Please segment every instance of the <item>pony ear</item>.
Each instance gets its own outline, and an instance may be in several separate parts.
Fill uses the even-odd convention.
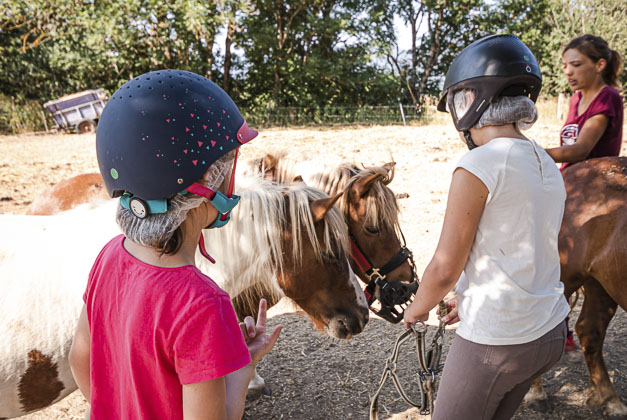
[[[396,163],[394,160],[383,165],[383,169],[387,170],[388,174],[384,180],[384,184],[387,185],[393,180],[395,172],[395,167]]]
[[[264,178],[273,179],[275,170],[276,170],[276,166],[278,162],[278,158],[271,154],[267,154],[262,157],[259,163],[259,167],[258,169]]]
[[[372,186],[378,179],[383,178],[383,174],[379,173],[376,173],[360,179],[355,182],[352,187],[359,198],[362,198],[368,193]]]
[[[263,165],[266,170],[270,170],[275,168],[278,162],[278,158],[271,154],[266,154],[263,158]]]
[[[391,161],[391,162],[386,163],[382,166],[387,170],[388,174],[391,170],[394,170],[396,163],[395,161]]]
[[[311,210],[314,223],[321,221],[325,216],[328,211],[332,208],[343,193],[342,191],[335,196],[321,199],[311,202],[310,205]]]

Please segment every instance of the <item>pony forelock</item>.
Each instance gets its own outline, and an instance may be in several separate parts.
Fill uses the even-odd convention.
[[[379,174],[380,178],[374,182],[366,197],[366,225],[378,228],[385,226],[400,233],[400,226],[398,217],[399,211],[398,203],[395,195],[388,185],[394,178],[394,167],[390,170],[384,166],[372,166],[360,168],[354,164],[344,163],[334,166],[326,165],[320,166],[319,162],[309,162],[299,163],[292,159],[285,157],[279,157],[274,168],[277,182],[282,183],[291,183],[296,176],[300,175],[311,185],[327,192],[332,196],[340,192],[347,191],[357,182],[374,174]],[[337,203],[344,214],[348,212],[350,197],[345,193]]]

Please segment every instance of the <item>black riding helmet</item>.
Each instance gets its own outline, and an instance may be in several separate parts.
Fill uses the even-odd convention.
[[[153,200],[163,201],[188,188],[205,173],[210,166],[223,155],[249,141],[257,135],[256,131],[249,128],[237,107],[228,95],[214,83],[197,74],[179,70],[163,70],[146,73],[127,82],[113,94],[104,109],[99,122],[96,140],[98,164],[109,195],[113,197],[129,194],[146,202]]]
[[[478,40],[469,45],[455,58],[446,75],[442,96],[437,107],[438,111],[445,112],[447,103],[452,115],[455,126],[458,131],[466,131],[475,125],[489,104],[496,98],[503,96],[527,96],[534,102],[536,101],[542,84],[542,78],[538,64],[532,52],[519,38],[513,35],[492,35]],[[454,93],[465,88],[474,90],[475,98],[469,109],[459,120],[455,113],[454,100]]]

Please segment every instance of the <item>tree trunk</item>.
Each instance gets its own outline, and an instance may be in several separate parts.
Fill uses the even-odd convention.
[[[225,39],[225,50],[224,65],[223,84],[223,88],[226,93],[230,95],[230,87],[231,79],[230,75],[231,61],[231,47],[234,34],[234,26],[232,21],[229,17],[227,25],[227,31]]]
[[[273,103],[274,111],[276,112],[278,108],[278,98],[279,94],[280,86],[279,60],[278,59],[275,63],[274,70],[274,80],[273,99],[274,105]]]

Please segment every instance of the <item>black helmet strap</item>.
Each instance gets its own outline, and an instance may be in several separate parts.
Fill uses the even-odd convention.
[[[477,147],[477,146],[474,142],[471,136],[471,134],[469,130],[464,130],[463,133],[465,141],[469,150],[471,150]]]

